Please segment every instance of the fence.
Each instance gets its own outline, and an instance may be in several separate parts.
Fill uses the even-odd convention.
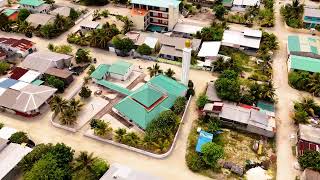
[[[188,111],[192,97],[193,96],[190,96],[185,108],[181,121],[181,122],[176,133],[172,144],[170,148],[166,153],[162,154],[157,154],[140,149],[123,144],[110,140],[104,139],[94,135],[87,133],[84,135],[90,138],[108,143],[116,146],[130,150],[150,157],[158,159],[163,159],[169,156],[172,152],[176,144],[176,142],[179,136],[180,131],[184,122],[186,118],[186,114]]]

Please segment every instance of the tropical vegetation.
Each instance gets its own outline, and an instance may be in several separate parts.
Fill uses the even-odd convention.
[[[296,71],[291,71],[289,74],[289,84],[294,88],[300,90],[306,91],[312,93],[312,95],[319,97],[320,97],[320,73],[311,73],[306,71],[298,70],[294,70]]]
[[[79,94],[80,97],[85,98],[85,99],[90,97],[92,93],[92,92],[87,86],[83,86],[80,91]]]
[[[4,75],[10,68],[10,64],[6,62],[0,62],[0,75]]]
[[[228,28],[226,24],[227,23],[215,23],[214,21],[210,27],[206,27],[202,28],[202,30],[197,32],[195,36],[196,38],[201,39],[204,41],[221,41],[222,39],[224,30]]]
[[[63,93],[65,88],[65,84],[64,81],[54,76],[48,75],[47,75],[45,79],[45,82],[50,86],[54,88],[58,89],[58,92]]]
[[[29,139],[27,135],[27,133],[20,131],[17,132],[11,135],[11,137],[9,139],[10,142],[20,144],[24,143],[28,143]]]
[[[83,105],[81,102],[81,101],[75,99],[67,100],[63,99],[61,96],[55,95],[52,99],[49,104],[50,104],[51,111],[53,111],[59,118],[60,123],[63,125],[71,126],[76,124],[77,118],[81,109]]]
[[[55,145],[49,144],[40,144],[34,147],[33,151],[28,154],[22,159],[18,165],[23,171],[23,179],[29,180],[38,179],[81,179],[92,180],[99,179],[109,168],[109,164],[104,160],[98,157],[94,157],[92,153],[90,154],[86,152],[80,152],[79,156],[74,157],[74,150],[62,143],[59,143]]]
[[[293,28],[300,28],[304,25],[303,24],[302,18],[304,10],[302,3],[301,5],[299,0],[293,0],[292,3],[293,4],[287,4],[282,7],[281,8],[280,12],[283,18],[287,25]]]
[[[303,169],[308,168],[318,171],[320,171],[320,152],[318,151],[307,151],[309,152],[304,152],[304,154],[298,157],[298,161],[300,165]]]
[[[109,140],[112,136],[113,129],[110,126],[110,122],[105,122],[104,120],[96,119],[92,119],[90,123],[90,128],[94,130],[94,134],[101,137],[105,138],[109,138]]]
[[[72,46],[70,45],[55,45],[51,43],[48,44],[48,49],[53,52],[64,54],[71,55],[73,50]]]
[[[293,120],[294,120],[296,124],[306,124],[310,123],[309,119],[311,119],[308,117],[312,117],[319,116],[320,114],[320,107],[315,101],[312,97],[302,97],[301,100],[294,102],[294,109]]]
[[[163,70],[160,69],[160,64],[159,66],[157,62],[156,64],[155,64],[151,67],[149,67],[147,68],[149,72],[150,77],[153,77],[163,73]]]

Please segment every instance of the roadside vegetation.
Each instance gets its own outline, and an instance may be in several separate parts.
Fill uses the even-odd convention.
[[[40,144],[35,147],[32,152],[28,154],[22,159],[18,165],[22,169],[23,175],[23,179],[27,180],[42,179],[71,179],[76,180],[80,179],[93,180],[99,179],[109,168],[108,162],[85,151],[80,153],[77,157],[74,154],[74,150],[62,143],[55,144],[57,145],[49,144]]]
[[[300,70],[296,70],[289,73],[289,84],[294,88],[298,90],[306,91],[317,97],[320,97],[320,73],[312,73],[305,71]]]
[[[314,118],[320,115],[320,105],[316,103],[312,97],[302,97],[301,100],[294,102],[294,110],[293,119],[296,124],[309,124],[311,123],[316,126],[319,126],[320,124],[313,124],[315,123],[311,121],[313,117]]]
[[[299,0],[293,0],[292,3],[293,4],[287,4],[281,8],[280,12],[284,20],[289,27],[296,28],[301,28],[303,27],[303,23],[302,18],[304,9],[302,3],[301,5]]]

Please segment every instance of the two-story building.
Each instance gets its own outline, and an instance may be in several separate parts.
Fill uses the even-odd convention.
[[[180,1],[176,0],[147,0],[149,1],[143,0],[131,0],[132,8],[130,17],[134,24],[136,29],[141,30],[147,30],[160,32],[165,31],[171,31],[174,27],[178,21],[179,17],[179,7]]]
[[[316,25],[320,25],[320,9],[318,8],[314,8],[306,7],[304,8],[303,21],[306,28],[315,28]]]
[[[19,1],[20,9],[26,9],[33,13],[48,13],[51,7],[52,6],[46,3],[44,2],[46,1],[40,0],[21,0]]]
[[[9,56],[15,54],[22,57],[26,57],[29,54],[33,53],[36,49],[34,43],[28,40],[24,39],[20,39],[8,38],[0,37],[0,49],[1,49],[6,52]]]

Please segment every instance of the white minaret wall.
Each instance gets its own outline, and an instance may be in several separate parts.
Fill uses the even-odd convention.
[[[182,71],[181,82],[187,86],[188,85],[189,77],[189,73],[191,61],[191,54],[192,50],[191,47],[185,47],[183,50],[182,67]]]

